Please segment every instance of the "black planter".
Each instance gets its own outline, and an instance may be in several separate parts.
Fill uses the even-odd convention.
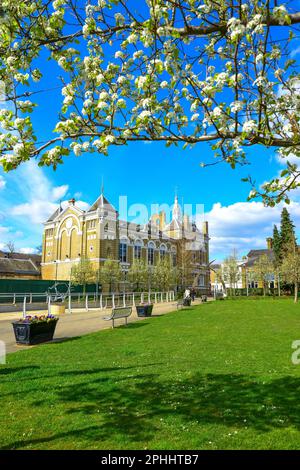
[[[38,344],[44,342],[51,341],[53,338],[56,326],[58,319],[54,319],[47,322],[41,322],[25,323],[17,321],[12,323],[17,344],[21,344],[30,345]]]
[[[147,305],[142,305],[136,306],[136,310],[138,318],[139,317],[148,317],[152,315],[153,305],[154,304],[151,304]]]
[[[183,306],[191,306],[191,298],[187,297],[188,298],[184,298],[183,301]]]

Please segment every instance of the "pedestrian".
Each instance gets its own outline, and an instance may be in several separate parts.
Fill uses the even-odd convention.
[[[187,287],[184,293],[184,298],[190,298],[190,291]]]

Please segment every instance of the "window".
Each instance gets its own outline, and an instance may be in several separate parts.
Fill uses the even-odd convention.
[[[173,249],[171,254],[172,262],[173,267],[176,267],[177,263],[177,257],[175,249],[174,251]]]
[[[94,219],[89,221],[88,222],[88,228],[91,229],[95,228],[96,226],[96,219]]]
[[[250,281],[252,282],[248,283],[248,288],[258,288],[258,282],[256,281]]]
[[[119,259],[121,263],[126,263],[127,261],[127,244],[123,241],[124,242],[120,242],[119,247]]]
[[[204,287],[205,285],[205,278],[203,274],[200,274],[199,277],[199,285],[200,287]]]
[[[148,248],[148,264],[150,265],[154,265],[154,245],[153,243],[149,243]]]
[[[104,227],[104,232],[108,232],[108,225],[107,223]]]
[[[90,248],[90,252],[92,252],[94,248],[92,247],[94,246],[90,246],[89,250]]]
[[[141,259],[141,248],[143,248],[139,245],[135,245],[134,248],[134,258],[137,259]]]
[[[53,235],[53,229],[50,229],[46,230],[46,237],[49,238],[47,237],[52,237]]]
[[[163,259],[164,259],[164,258],[166,255],[166,247],[165,245],[161,245],[160,248],[160,258]]]

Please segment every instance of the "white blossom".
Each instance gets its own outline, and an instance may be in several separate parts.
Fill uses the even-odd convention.
[[[168,82],[166,81],[162,81],[160,85],[161,89],[162,87],[163,89],[168,87]]]
[[[97,108],[100,109],[104,109],[108,107],[108,104],[104,101],[100,100],[99,102],[98,100]]]
[[[243,125],[242,131],[246,133],[250,133],[256,130],[257,128],[257,126],[254,120],[247,120],[249,121],[245,121]]]

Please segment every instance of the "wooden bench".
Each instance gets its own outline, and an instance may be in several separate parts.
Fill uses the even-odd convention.
[[[127,325],[127,318],[131,315],[132,311],[132,307],[119,307],[117,308],[113,308],[110,316],[107,316],[103,317],[104,320],[109,321],[109,320],[112,321],[112,328],[114,328],[114,322],[116,319],[123,318],[125,319],[125,325]]]

